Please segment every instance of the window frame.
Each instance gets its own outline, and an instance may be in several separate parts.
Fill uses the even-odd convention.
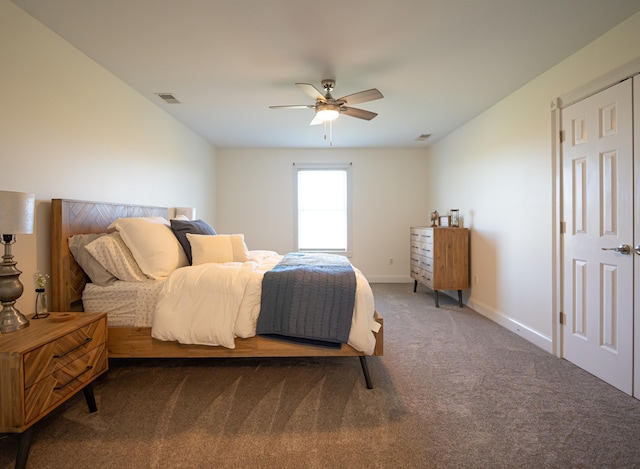
[[[293,191],[294,213],[294,240],[296,252],[317,252],[343,255],[347,257],[352,257],[352,163],[293,163]],[[298,173],[301,171],[346,171],[346,206],[347,216],[346,229],[347,245],[346,250],[338,249],[300,249],[299,244],[299,225],[298,192]]]

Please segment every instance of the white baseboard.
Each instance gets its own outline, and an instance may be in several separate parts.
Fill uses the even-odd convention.
[[[413,279],[409,276],[405,275],[397,275],[393,276],[393,275],[388,276],[384,275],[378,276],[367,276],[367,280],[371,283],[414,283]]]
[[[510,317],[506,314],[495,309],[479,301],[469,298],[467,302],[467,306],[491,320],[522,337],[537,346],[552,354],[552,339]]]

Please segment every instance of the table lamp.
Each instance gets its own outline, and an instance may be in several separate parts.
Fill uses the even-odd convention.
[[[2,307],[0,314],[0,332],[5,333],[19,330],[29,325],[28,319],[14,306],[16,301],[22,294],[24,289],[18,277],[22,272],[18,270],[11,251],[11,247],[16,241],[16,234],[29,234],[33,233],[34,209],[35,198],[34,194],[6,191],[0,191],[0,230],[1,236],[0,243],[4,245],[4,253],[0,267],[0,300]]]

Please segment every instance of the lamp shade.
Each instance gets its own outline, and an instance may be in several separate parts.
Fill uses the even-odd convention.
[[[0,234],[33,234],[34,210],[35,198],[34,194],[6,191],[0,191]]]

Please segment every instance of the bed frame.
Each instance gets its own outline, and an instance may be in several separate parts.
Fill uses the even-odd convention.
[[[116,219],[126,217],[161,216],[168,219],[168,208],[148,206],[129,205],[61,199],[52,199],[52,240],[51,256],[52,260],[51,287],[51,311],[68,312],[83,311],[81,296],[88,279],[69,251],[68,238],[75,234],[108,232],[108,226]],[[162,341],[151,338],[151,327],[108,327],[108,353],[110,358],[130,358],[245,357],[305,357],[328,356],[358,356],[369,388],[371,384],[364,354],[344,343],[340,349],[329,349],[283,342],[257,336],[245,339],[237,338],[235,350],[219,346],[186,345],[171,341]],[[383,326],[376,336],[375,356],[383,356]],[[376,312],[375,320],[383,325],[383,318]]]

